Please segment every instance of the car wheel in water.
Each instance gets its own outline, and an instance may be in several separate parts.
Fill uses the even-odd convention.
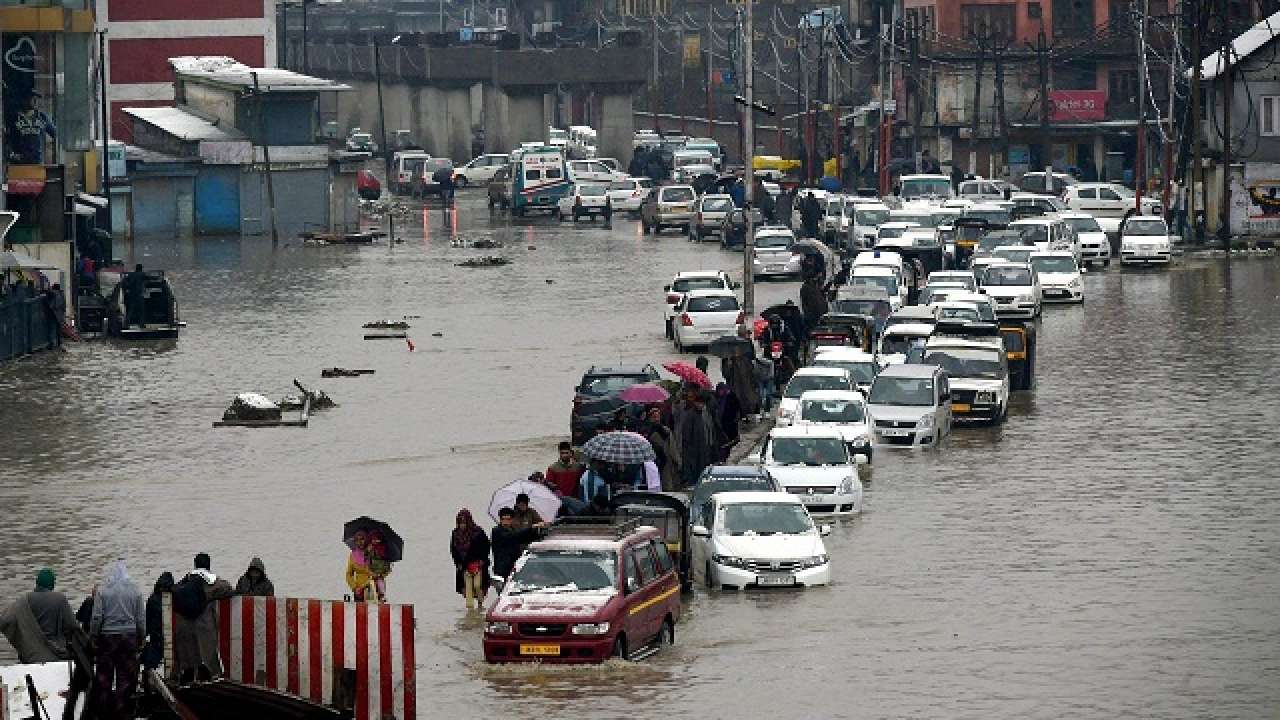
[[[619,634],[615,640],[612,657],[623,660],[629,660],[629,653],[626,640],[625,635]]]

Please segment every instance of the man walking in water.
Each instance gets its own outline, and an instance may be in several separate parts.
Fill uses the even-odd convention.
[[[124,327],[130,327],[136,324],[139,328],[145,326],[144,308],[146,281],[146,276],[143,270],[143,265],[140,263],[135,265],[135,270],[127,274],[122,282],[126,314]]]

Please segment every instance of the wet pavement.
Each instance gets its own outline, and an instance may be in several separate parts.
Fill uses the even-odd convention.
[[[307,247],[294,240],[274,252],[263,238],[140,241],[128,259],[170,272],[188,328],[177,342],[134,345],[93,341],[0,368],[0,496],[1,598],[25,590],[39,565],[52,565],[75,603],[117,555],[147,584],[163,570],[183,571],[198,550],[212,553],[215,571],[237,578],[251,556],[261,555],[280,594],[339,598],[344,592],[341,522],[361,513],[384,517],[405,536],[407,558],[388,580],[391,598],[417,605],[420,708],[424,718],[572,712],[602,718],[678,714],[705,717],[1268,717],[1280,710],[1280,473],[1276,472],[1280,277],[1275,259],[1187,259],[1169,271],[1103,271],[1086,274],[1086,305],[1045,309],[1036,391],[1017,396],[1004,426],[959,430],[937,453],[880,452],[868,477],[865,514],[839,523],[829,540],[835,585],[798,593],[694,593],[673,649],[646,662],[589,668],[490,668],[481,660],[479,615],[467,615],[454,589],[446,539],[459,506],[483,514],[492,488],[547,465],[567,428],[572,388],[589,363],[662,362],[678,357],[661,335],[661,288],[677,270],[722,268],[740,275],[741,256],[670,233],[654,241],[626,219],[612,227],[490,217],[477,192],[468,192],[454,214],[431,207],[398,230],[406,243],[365,247]],[[292,377],[327,391],[340,406],[315,416],[308,429],[215,429],[210,426],[237,391],[289,394]],[[362,341],[362,322],[413,315],[413,353],[402,340]],[[506,267],[465,269],[454,263],[485,253],[512,258]],[[757,307],[795,294],[795,282],[763,284]],[[321,381],[320,368],[376,368],[375,376]],[[452,247],[454,238],[503,240],[500,251]]]

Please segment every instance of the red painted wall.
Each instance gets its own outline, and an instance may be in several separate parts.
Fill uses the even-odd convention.
[[[241,36],[237,37],[212,37],[110,40],[110,77],[112,84],[171,82],[174,76],[167,61],[169,57],[188,55],[216,55],[229,56],[251,67],[261,67],[265,64],[264,51],[264,39],[260,36]]]
[[[191,20],[241,18],[262,18],[264,13],[264,3],[260,0],[109,0],[108,9],[108,20],[112,22],[150,20]]]

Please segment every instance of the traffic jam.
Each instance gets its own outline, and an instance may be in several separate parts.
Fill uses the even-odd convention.
[[[832,583],[831,559],[824,542],[838,522],[860,516],[871,465],[896,452],[943,452],[952,433],[1006,422],[1013,394],[1034,391],[1040,319],[1051,305],[1085,303],[1083,275],[1119,265],[1168,266],[1176,248],[1157,199],[1137,199],[1124,186],[1028,172],[1016,187],[1000,181],[931,174],[901,175],[891,196],[783,186],[778,175],[756,167],[754,204],[745,206],[742,177],[721,170],[721,154],[692,138],[637,135],[636,144],[662,171],[625,175],[610,161],[563,159],[564,148],[531,148],[490,185],[490,205],[518,214],[541,210],[563,221],[630,217],[644,235],[706,244],[722,269],[681,271],[660,291],[663,334],[676,353],[698,354],[698,363],[654,365],[589,367],[575,391],[570,450],[560,448],[564,467],[578,467],[579,479],[557,492],[562,505],[546,528],[528,530],[519,556],[485,615],[484,654],[488,662],[599,662],[611,658],[641,660],[674,642],[684,603],[697,591],[800,589]],[[792,283],[797,297],[747,313],[740,277],[747,266],[753,283]],[[726,401],[741,407],[733,422],[757,430],[743,432],[736,452],[700,457],[695,446],[706,434],[739,438],[739,427],[719,427]],[[561,180],[562,195],[543,197],[528,188]],[[706,356],[718,361],[723,384],[712,385]]]

